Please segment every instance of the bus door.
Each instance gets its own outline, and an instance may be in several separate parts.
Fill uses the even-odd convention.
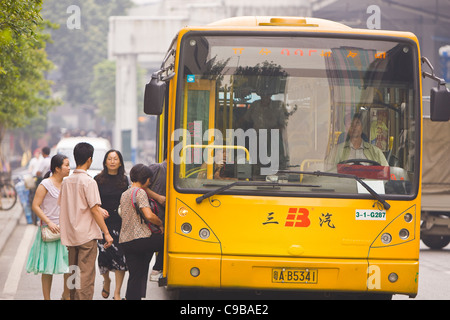
[[[183,142],[180,156],[181,160],[180,177],[186,178],[199,175],[204,175],[212,180],[213,170],[213,149],[206,147],[213,142],[216,96],[215,81],[200,79],[195,80],[195,76],[193,79],[189,80],[185,83],[184,98],[184,102],[181,116],[181,120],[185,129],[182,141]],[[196,109],[188,107],[196,104]],[[204,163],[203,159],[207,160]]]

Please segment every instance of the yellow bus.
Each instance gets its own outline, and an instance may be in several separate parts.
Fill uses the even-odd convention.
[[[288,17],[240,17],[222,20],[208,25],[182,28],[174,39],[161,66],[146,87],[143,110],[148,114],[159,115],[159,161],[167,158],[166,224],[163,274],[159,284],[173,290],[204,288],[356,293],[391,297],[393,293],[415,297],[418,292],[421,185],[422,74],[440,82],[431,92],[433,120],[448,120],[448,111],[442,108],[450,93],[435,75],[427,59],[421,59],[418,40],[412,33],[355,29],[323,19]],[[421,72],[423,61],[428,64],[432,72]]]

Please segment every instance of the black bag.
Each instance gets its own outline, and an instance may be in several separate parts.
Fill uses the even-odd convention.
[[[159,217],[160,217],[157,202],[153,199],[149,198],[150,207],[153,213]],[[152,232],[153,233],[157,234],[161,233],[161,229],[157,226],[151,223],[147,224]],[[160,219],[163,223],[164,225],[164,221],[160,218]]]

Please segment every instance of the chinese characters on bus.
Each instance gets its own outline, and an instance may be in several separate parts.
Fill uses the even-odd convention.
[[[331,57],[333,56],[333,52],[328,50],[306,49],[302,49],[282,48],[278,53],[284,56],[313,57],[311,56]],[[262,48],[258,51],[260,55],[266,55],[266,56],[277,53],[276,51],[266,48]],[[356,58],[361,54],[356,50],[348,50],[346,57],[349,58]],[[378,51],[373,54],[375,59],[386,59],[386,52],[382,51],[383,52]],[[232,48],[234,55],[240,55],[245,54],[246,48],[239,47],[241,48]]]

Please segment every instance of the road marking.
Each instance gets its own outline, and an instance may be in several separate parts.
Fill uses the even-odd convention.
[[[34,237],[36,229],[35,225],[27,225],[24,232],[23,237],[18,247],[18,250],[11,267],[3,289],[3,294],[9,298],[13,299],[17,291],[18,286],[25,263],[27,259],[30,245]]]

